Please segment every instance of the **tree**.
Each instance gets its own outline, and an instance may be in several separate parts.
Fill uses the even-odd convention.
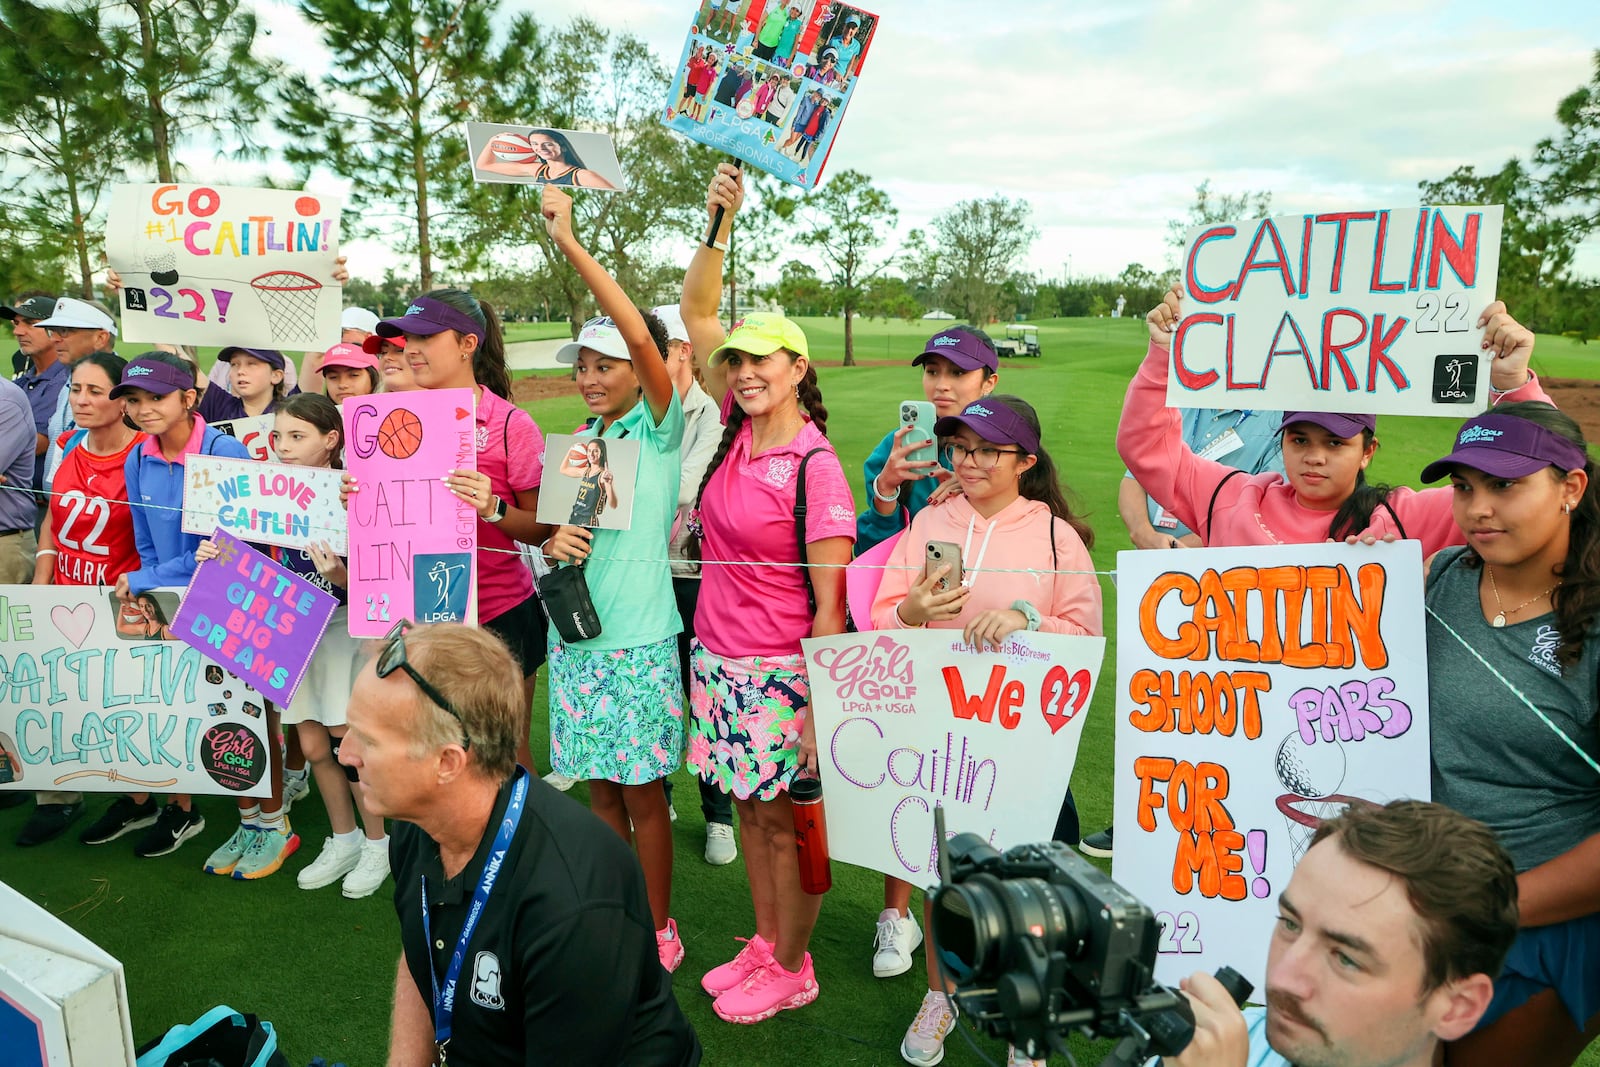
[[[1209,177],[1196,187],[1194,203],[1190,207],[1186,218],[1169,220],[1167,243],[1181,257],[1186,249],[1188,231],[1192,228],[1220,223],[1268,217],[1271,213],[1271,191],[1248,191],[1237,193],[1221,193],[1213,191]]]
[[[880,275],[868,282],[861,309],[863,315],[885,319],[901,319],[909,322],[917,320],[926,310],[907,280],[893,275]]]
[[[253,10],[235,0],[120,0],[102,3],[109,57],[129,83],[138,89],[137,95],[119,95],[119,104],[129,128],[142,130],[141,153],[153,163],[159,182],[177,181],[174,153],[186,137],[200,131],[220,135],[246,152],[258,150],[251,138],[269,103],[269,93],[281,75],[281,64],[256,52],[257,21]]]
[[[70,249],[84,298],[93,297],[91,254],[99,239],[90,226],[101,194],[112,175],[119,172],[128,144],[124,112],[120,105],[121,80],[105,55],[97,10],[91,6],[65,9],[36,5],[25,0],[0,0],[0,81],[7,89],[0,97],[0,140],[7,144],[3,184],[9,227],[51,249],[40,257],[48,262]]]
[[[976,326],[993,321],[999,309],[1002,288],[1011,278],[1017,261],[1024,256],[1040,232],[1031,225],[1031,205],[1024,199],[1013,200],[997,195],[987,199],[961,201],[932,220],[933,253],[938,272],[938,292],[947,309]]]
[[[1051,319],[1059,317],[1061,313],[1059,307],[1056,286],[1050,284],[1040,285],[1036,293],[1030,315],[1033,319]]]
[[[812,266],[799,260],[790,260],[781,267],[779,280],[767,289],[766,297],[783,306],[786,316],[824,316],[832,314],[836,309],[836,291],[824,283]]]
[[[1533,157],[1539,165],[1549,169],[1543,198],[1547,204],[1563,206],[1568,212],[1569,235],[1580,239],[1600,227],[1600,49],[1593,56],[1594,70],[1591,80],[1564,98],[1557,107],[1556,116],[1563,128],[1561,135],[1540,141]]]
[[[507,53],[492,50],[495,0],[399,0],[379,5],[359,0],[301,0],[301,14],[321,32],[328,70],[316,83],[296,72],[277,89],[281,105],[275,121],[288,138],[282,155],[303,172],[321,165],[352,181],[350,210],[344,216],[350,231],[375,230],[398,217],[404,219],[405,244],[417,251],[421,289],[434,288],[437,254],[454,255],[463,251],[442,216],[472,177],[460,125],[489,81],[506,73]],[[518,62],[541,70],[545,59],[536,39],[519,41]]]
[[[844,318],[844,366],[854,366],[853,319],[865,298],[865,286],[893,262],[892,257],[874,258],[874,252],[883,246],[898,220],[898,213],[886,193],[874,186],[866,175],[851,169],[836,174],[821,190],[806,200],[796,219],[798,242],[818,250],[835,291],[836,300]]]

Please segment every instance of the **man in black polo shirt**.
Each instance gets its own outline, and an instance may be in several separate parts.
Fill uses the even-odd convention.
[[[632,850],[589,811],[515,765],[522,688],[520,667],[493,633],[452,623],[411,627],[393,635],[363,670],[351,696],[338,760],[359,774],[367,812],[398,820],[389,850],[403,950],[397,975],[389,1067],[430,1065],[619,1064],[689,1067],[700,1062],[701,1046],[671,993],[671,976],[661,968],[642,874]]]

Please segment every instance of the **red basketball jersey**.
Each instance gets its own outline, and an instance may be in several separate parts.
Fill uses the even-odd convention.
[[[112,585],[121,574],[140,568],[125,480],[125,462],[132,449],[141,446],[146,437],[141,432],[118,454],[107,456],[92,455],[81,442],[64,456],[53,483],[50,510],[52,533],[57,551],[55,585]],[[62,435],[61,444],[65,444],[71,433]]]

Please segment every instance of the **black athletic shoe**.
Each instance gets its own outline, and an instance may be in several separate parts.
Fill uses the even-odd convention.
[[[1081,852],[1093,857],[1109,859],[1113,856],[1113,827],[1108,827],[1104,830],[1088,836],[1082,839],[1078,846]]]
[[[129,796],[124,795],[116,797],[104,814],[79,835],[80,842],[87,845],[98,845],[110,842],[132,831],[154,825],[157,821],[160,809],[153,799],[149,799],[141,806]]]
[[[61,835],[82,813],[83,806],[81,802],[69,804],[39,804],[24,826],[15,841],[18,846],[29,847],[47,842]]]
[[[168,804],[162,809],[155,822],[145,833],[135,847],[135,855],[144,858],[151,858],[167,855],[177,850],[181,844],[204,830],[204,820],[198,811],[184,811],[175,804]]]

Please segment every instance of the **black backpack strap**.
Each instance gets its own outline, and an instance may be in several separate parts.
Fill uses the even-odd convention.
[[[1407,536],[1405,529],[1398,515],[1393,508],[1386,497],[1381,503],[1382,507],[1388,512],[1397,530],[1399,539],[1404,540]]]
[[[796,525],[799,559],[804,577],[809,611],[814,617],[816,610],[816,598],[807,558],[806,516],[807,508],[806,472],[810,459],[818,453],[828,451],[828,448],[818,447],[806,453],[800,462],[797,477],[795,501],[793,511]]]
[[[1234,476],[1244,474],[1242,470],[1234,469],[1229,471],[1217,485],[1212,494],[1207,508],[1205,540],[1210,543],[1213,514],[1217,499],[1222,489]]]

